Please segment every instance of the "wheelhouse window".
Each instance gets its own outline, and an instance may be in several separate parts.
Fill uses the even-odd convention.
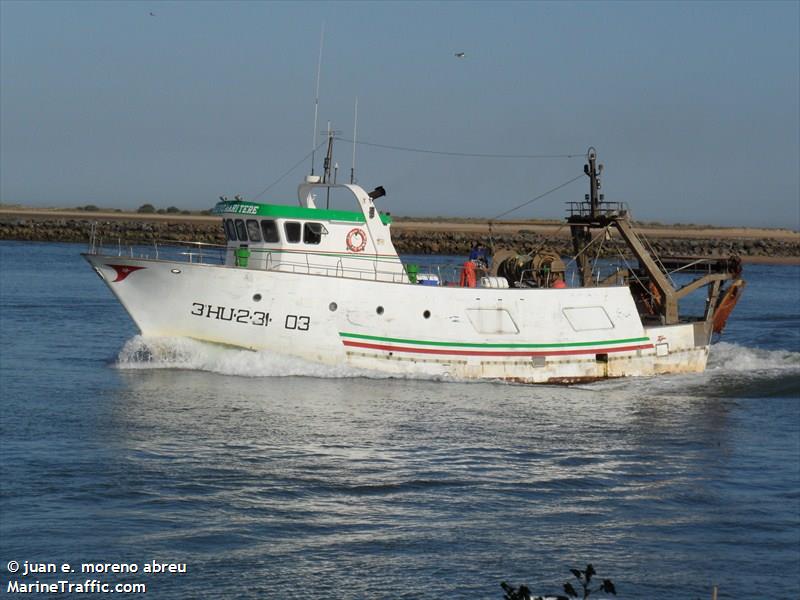
[[[258,221],[253,219],[250,219],[246,221],[248,236],[251,242],[261,242],[261,236]]]
[[[294,243],[299,243],[301,240],[301,223],[297,222],[284,222],[284,230],[287,242]]]
[[[261,221],[261,227],[264,241],[268,243],[277,243],[280,241],[279,230],[275,221],[270,219],[266,219]]]
[[[244,221],[238,218],[235,222],[236,230],[238,237],[239,241],[247,242],[248,240],[246,227]]]
[[[235,226],[232,219],[224,219],[224,227],[227,238],[230,241],[237,241],[237,236]]]
[[[321,223],[307,222],[309,223],[304,223],[303,230],[303,241],[307,244],[319,244],[321,241],[323,233],[327,233],[327,231]]]

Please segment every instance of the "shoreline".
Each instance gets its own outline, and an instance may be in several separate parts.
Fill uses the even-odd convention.
[[[88,242],[93,222],[98,224],[98,235],[117,244],[151,243],[155,240],[192,241],[225,244],[219,216],[211,215],[171,213],[164,214],[54,209],[2,206],[0,210],[0,239],[7,240],[52,242]],[[569,226],[551,221],[501,221],[490,224],[472,219],[449,219],[438,221],[395,217],[392,227],[395,247],[401,254],[467,254],[473,243],[480,241],[527,252],[545,245],[564,255],[571,255]],[[648,239],[658,254],[665,256],[725,256],[736,253],[747,264],[800,264],[800,233],[785,229],[648,224],[639,224],[635,230]],[[611,239],[607,244],[610,251],[622,246],[618,240]]]
[[[125,211],[85,211],[81,210],[25,207],[0,205],[0,223],[10,219],[68,219],[98,221],[110,220],[117,221],[188,223],[219,223],[220,216],[215,215],[168,213],[141,213]],[[406,230],[470,233],[488,233],[490,229],[500,232],[510,232],[524,230],[546,233],[560,232],[565,238],[570,236],[565,222],[546,220],[509,220],[491,221],[474,218],[463,218],[447,217],[440,220],[393,216],[392,228],[399,230]],[[735,238],[755,238],[759,237],[800,241],[800,233],[784,228],[718,226],[684,224],[637,224],[636,231],[655,237],[682,237],[696,239],[708,237]]]

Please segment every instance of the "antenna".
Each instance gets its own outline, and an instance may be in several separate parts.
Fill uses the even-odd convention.
[[[353,154],[351,170],[350,179],[350,183],[353,184],[355,183],[355,178],[354,176],[356,160],[357,129],[358,103],[358,97],[356,97],[355,100],[354,133],[353,134]]]
[[[323,49],[325,24],[323,20],[321,30],[319,52],[317,69],[315,97],[314,118],[314,126],[312,136],[311,175],[314,175],[315,156],[315,152],[317,144],[318,109],[319,103],[319,95],[321,68]]]
[[[332,152],[333,140],[335,132],[331,129],[331,124],[328,120],[327,130],[328,146],[326,156],[324,160],[323,183],[327,184],[326,195],[326,209],[330,207],[330,194],[331,172]]]
[[[328,120],[327,127],[327,132],[328,146],[326,156],[324,160],[323,169],[322,183],[330,183],[330,171],[332,155],[332,151],[333,133],[331,129],[331,124]]]

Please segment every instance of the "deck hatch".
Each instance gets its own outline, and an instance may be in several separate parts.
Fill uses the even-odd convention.
[[[593,306],[591,307],[572,307],[564,308],[562,311],[567,320],[574,331],[588,331],[614,329],[614,325],[603,307],[599,306]]]
[[[466,312],[470,322],[478,333],[485,334],[518,334],[519,330],[508,310],[500,308],[494,309],[467,309]]]

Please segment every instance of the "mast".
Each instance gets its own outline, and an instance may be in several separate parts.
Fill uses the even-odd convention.
[[[328,145],[325,159],[323,165],[323,172],[322,183],[330,183],[330,171],[332,156],[332,145],[333,139],[331,127],[328,121],[326,136],[327,134],[328,141]]]
[[[601,187],[600,176],[604,166],[596,163],[597,151],[591,146],[587,152],[587,162],[584,166],[584,172],[589,178],[589,192],[582,203],[572,202],[568,221],[570,225],[577,266],[581,277],[581,282],[584,287],[591,287],[596,284],[592,281],[592,262],[586,251],[592,241],[591,229],[604,229],[612,226],[618,231],[649,280],[656,288],[659,294],[658,309],[663,324],[673,324],[678,322],[678,296],[674,287],[651,255],[634,230],[627,212],[620,203],[605,203],[599,191]]]
[[[601,186],[599,176],[603,169],[603,165],[596,165],[597,152],[594,147],[590,147],[587,153],[588,164],[584,164],[584,173],[590,178],[590,213],[592,218],[595,219],[599,216],[599,201],[603,198],[599,198],[598,190]]]
[[[319,97],[321,67],[323,52],[324,33],[325,25],[323,21],[321,29],[319,52],[317,69],[315,95],[314,118],[312,137],[311,168],[311,175],[314,175],[316,142],[317,138],[318,117]]]
[[[353,137],[353,148],[352,163],[350,177],[350,183],[353,184],[355,183],[355,179],[354,172],[355,174],[356,155],[357,133],[358,107],[358,97],[356,97],[355,101]]]
[[[573,214],[569,219],[570,223],[578,222],[583,223],[597,221],[600,215],[600,200],[598,192],[600,188],[599,174],[602,170],[602,166],[596,164],[597,153],[594,147],[590,147],[587,152],[587,162],[584,166],[584,172],[589,178],[590,193],[585,196],[585,200],[589,201],[588,212],[585,204],[578,206],[577,215]],[[585,251],[591,242],[591,226],[587,224],[571,224],[571,230],[574,250],[582,287],[592,287],[592,263]]]
[[[324,160],[324,169],[322,183],[328,184],[326,192],[326,209],[330,207],[330,192],[331,172],[332,158],[333,136],[334,133],[331,129],[330,122],[328,122],[327,133],[328,141],[328,145],[325,159]]]

